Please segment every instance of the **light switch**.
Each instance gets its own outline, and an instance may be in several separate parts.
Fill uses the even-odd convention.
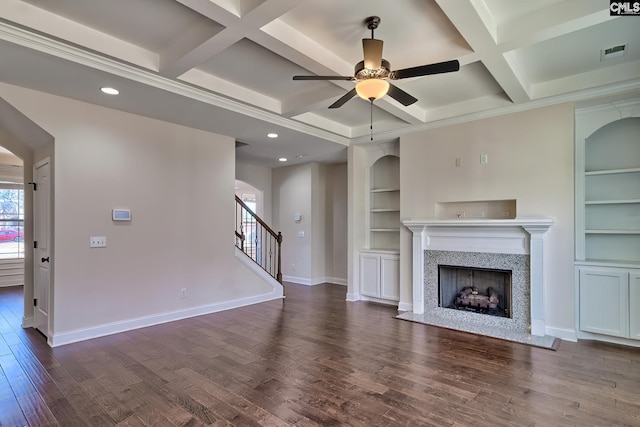
[[[305,236],[305,232],[303,231],[299,231],[298,233],[298,237],[300,238],[304,238]]]

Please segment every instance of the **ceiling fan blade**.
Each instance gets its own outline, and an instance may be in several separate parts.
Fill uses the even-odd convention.
[[[310,76],[293,76],[293,80],[341,80],[350,81],[354,80],[354,76],[314,76],[308,75]]]
[[[389,83],[389,89],[387,93],[388,95],[405,106],[411,105],[419,100],[416,98],[394,85]]]
[[[338,108],[345,104],[345,103],[356,95],[356,89],[354,88],[348,92],[327,108],[331,108],[330,109]]]
[[[376,70],[380,68],[382,61],[383,41],[375,39],[362,39],[363,45],[364,63],[364,67],[371,70]]]
[[[429,75],[459,71],[460,66],[458,60],[453,60],[444,62],[420,66],[397,70],[391,72],[389,78],[393,80]]]

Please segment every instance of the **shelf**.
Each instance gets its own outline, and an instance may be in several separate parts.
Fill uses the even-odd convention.
[[[585,176],[604,175],[618,174],[627,173],[633,173],[640,172],[640,168],[629,168],[625,169],[613,169],[609,170],[589,171],[585,172]]]
[[[640,199],[624,199],[622,200],[599,200],[585,201],[585,205],[604,205],[625,204],[636,204],[640,203]]]
[[[370,192],[373,193],[393,192],[398,192],[401,190],[394,188],[379,188],[375,189],[371,189]]]
[[[587,229],[586,231],[585,229],[585,234],[597,234],[618,235],[640,235],[640,230],[617,230],[595,229]]]
[[[387,208],[373,208],[375,209],[370,209],[370,212],[374,213],[383,212],[399,212],[399,209]]]
[[[401,230],[398,228],[371,228],[370,231],[373,232],[398,232]]]

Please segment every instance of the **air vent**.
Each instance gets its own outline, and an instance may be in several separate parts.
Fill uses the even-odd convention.
[[[608,48],[606,48],[601,50],[600,61],[608,60],[611,59],[623,56],[627,50],[627,44],[622,44]]]

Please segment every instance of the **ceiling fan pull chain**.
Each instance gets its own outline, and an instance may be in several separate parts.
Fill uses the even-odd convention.
[[[373,99],[371,99],[370,102],[370,140],[373,141]]]

